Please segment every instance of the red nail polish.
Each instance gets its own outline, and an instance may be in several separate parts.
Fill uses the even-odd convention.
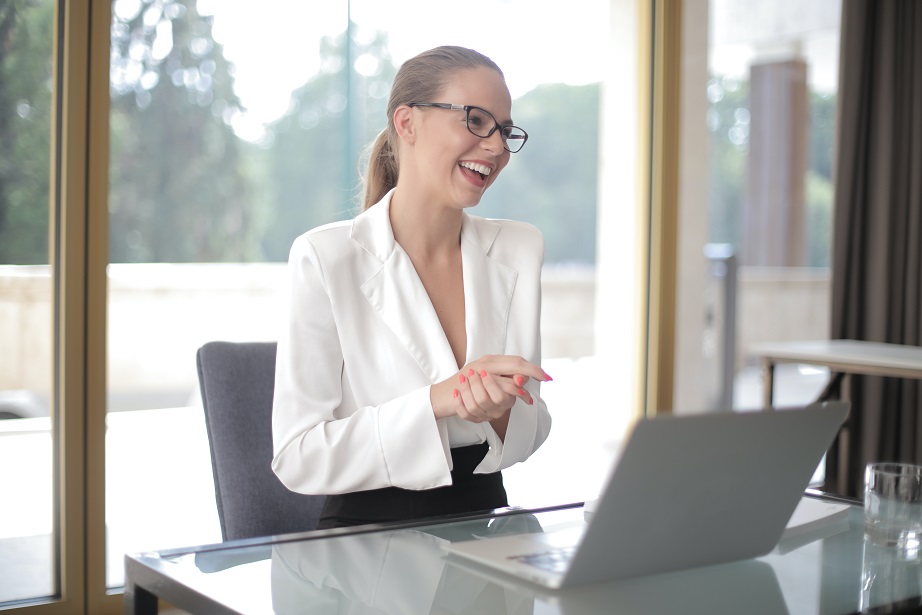
[[[466,382],[465,376],[462,374],[460,374],[459,377],[459,381],[462,385],[463,384]]]
[[[458,398],[459,396],[459,391],[456,389],[454,389],[453,392],[453,398]]]
[[[471,368],[470,367],[468,374],[469,378],[470,377],[475,375],[475,371]]]
[[[524,377],[520,375],[515,375],[514,380],[515,384],[520,387],[523,386],[524,382]]]
[[[520,388],[518,390],[518,394],[524,397],[526,394],[525,390]]]
[[[487,377],[487,373],[485,370],[481,370],[480,375],[482,378],[486,378]]]

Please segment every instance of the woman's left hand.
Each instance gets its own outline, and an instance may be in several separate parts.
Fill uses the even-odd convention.
[[[529,405],[533,404],[534,400],[528,391],[516,384],[516,377],[524,383],[522,376],[503,376],[491,373],[482,368],[479,373],[472,367],[468,367],[466,377],[464,373],[459,375],[457,385],[453,393],[456,407],[455,412],[461,417],[473,422],[491,421],[500,418],[508,412],[519,398]]]
[[[529,405],[534,404],[534,399],[524,385],[531,379],[547,383],[552,378],[539,366],[529,362],[522,357],[503,355],[486,355],[469,363],[453,376],[430,387],[430,399],[436,419],[454,416],[475,423],[490,421],[496,429],[504,433],[509,411],[519,398]]]

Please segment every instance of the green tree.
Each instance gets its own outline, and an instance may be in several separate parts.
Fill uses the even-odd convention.
[[[0,0],[0,264],[47,264],[49,257],[49,214],[50,126],[54,3],[46,0]]]
[[[811,267],[830,267],[831,258],[833,197],[834,193],[833,185],[830,180],[811,169],[807,174],[806,181],[806,210],[808,239],[807,254],[807,265]]]
[[[320,224],[352,217],[357,213],[363,161],[357,157],[385,125],[387,97],[396,69],[390,58],[386,36],[379,34],[366,44],[353,43],[347,54],[346,42],[348,33],[323,40],[320,51],[325,69],[293,94],[292,112],[270,128],[275,137],[272,147],[257,155],[265,184],[259,191],[272,215],[262,238],[263,252],[271,261],[285,260],[294,237]],[[532,222],[543,231],[547,244],[547,262],[595,262],[599,96],[598,84],[584,86],[548,85],[537,88],[513,102],[515,121],[529,131],[529,142],[522,153],[515,154],[500,178],[490,189],[474,213],[484,216],[514,218]],[[364,75],[349,70],[355,60],[373,58],[377,68]]]
[[[710,182],[709,241],[715,243],[726,243],[738,246],[747,171],[748,131],[748,82],[739,83],[733,80],[714,79],[709,83],[708,94],[711,104],[707,118],[711,136],[710,149]]]
[[[836,96],[832,94],[811,92],[810,97],[810,151],[809,162],[810,168],[806,180],[806,207],[808,242],[807,265],[813,267],[829,267],[831,262],[831,254],[834,195],[833,175],[836,113]]]
[[[516,123],[528,132],[529,139],[522,151],[511,156],[510,162],[478,206],[476,214],[489,217],[521,219],[536,225],[544,234],[546,245],[546,263],[596,263],[596,226],[598,191],[598,150],[600,90],[599,84],[576,86],[560,84],[544,84],[513,101],[513,116]]]
[[[710,153],[711,157],[710,179],[709,241],[739,246],[740,223],[747,175],[748,129],[748,82],[738,82],[731,79],[716,78],[711,80],[708,92],[711,102],[707,120],[711,133]],[[835,96],[827,93],[810,92],[809,97],[809,134],[808,169],[805,184],[805,220],[807,239],[807,265],[813,267],[829,267],[832,226],[833,194],[832,179],[836,102]]]
[[[270,261],[285,261],[294,238],[307,230],[325,223],[352,217],[357,213],[360,188],[360,154],[386,123],[387,95],[396,70],[390,58],[386,38],[380,33],[369,42],[360,45],[354,41],[347,51],[348,32],[322,40],[320,48],[322,71],[293,93],[293,104],[289,113],[269,128],[274,135],[274,145],[259,156],[266,187],[259,193],[272,199],[265,207],[272,213],[262,239],[263,252]],[[360,59],[376,67],[363,76],[353,66]]]
[[[829,93],[810,92],[810,142],[809,165],[812,173],[816,174],[831,182],[833,178],[834,151],[836,110],[836,96]]]
[[[260,259],[259,238],[265,215],[250,198],[251,172],[242,162],[243,143],[236,137],[230,124],[241,107],[234,93],[231,68],[211,35],[212,17],[198,15],[193,3],[167,1],[117,4],[112,27],[110,145],[110,261],[119,262],[247,261]],[[119,10],[136,9],[130,14],[119,14]]]

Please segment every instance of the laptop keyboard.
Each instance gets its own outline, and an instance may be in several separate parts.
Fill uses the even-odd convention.
[[[519,562],[552,572],[561,573],[565,572],[576,549],[575,545],[570,547],[564,547],[538,553],[515,556],[509,558]]]

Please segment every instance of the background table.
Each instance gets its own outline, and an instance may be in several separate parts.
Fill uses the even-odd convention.
[[[751,347],[751,353],[761,358],[763,377],[763,406],[770,409],[773,405],[774,369],[778,363],[798,363],[824,366],[830,369],[832,380],[839,373],[847,379],[851,374],[904,378],[922,379],[922,347],[853,340],[822,340],[817,341],[800,341],[758,344]],[[847,380],[843,385],[842,398],[847,400],[850,390]]]
[[[799,363],[827,367],[830,371],[829,382],[817,401],[832,398],[836,387],[841,387],[837,397],[846,401],[852,401],[852,375],[860,375],[918,379],[922,379],[922,347],[853,340],[823,340],[818,341],[799,341],[759,344],[752,347],[751,352],[761,358],[763,386],[763,407],[770,410],[774,405],[774,369],[778,363]],[[852,421],[847,419],[829,453],[839,468],[849,468],[848,432],[852,429]],[[841,493],[847,493],[849,481],[848,473],[840,471],[836,489]]]
[[[416,613],[565,614],[575,615],[613,612],[652,613],[848,614],[862,612],[910,613],[922,609],[922,561],[901,561],[893,552],[863,542],[863,509],[853,505],[847,519],[823,525],[810,532],[784,539],[774,551],[761,558],[618,582],[553,591],[471,565],[458,564],[447,555],[446,544],[492,535],[531,532],[578,526],[585,522],[581,505],[531,511],[504,509],[495,514],[445,522],[318,532],[126,556],[126,613],[156,612],[157,596],[190,613],[363,613],[412,615]]]

